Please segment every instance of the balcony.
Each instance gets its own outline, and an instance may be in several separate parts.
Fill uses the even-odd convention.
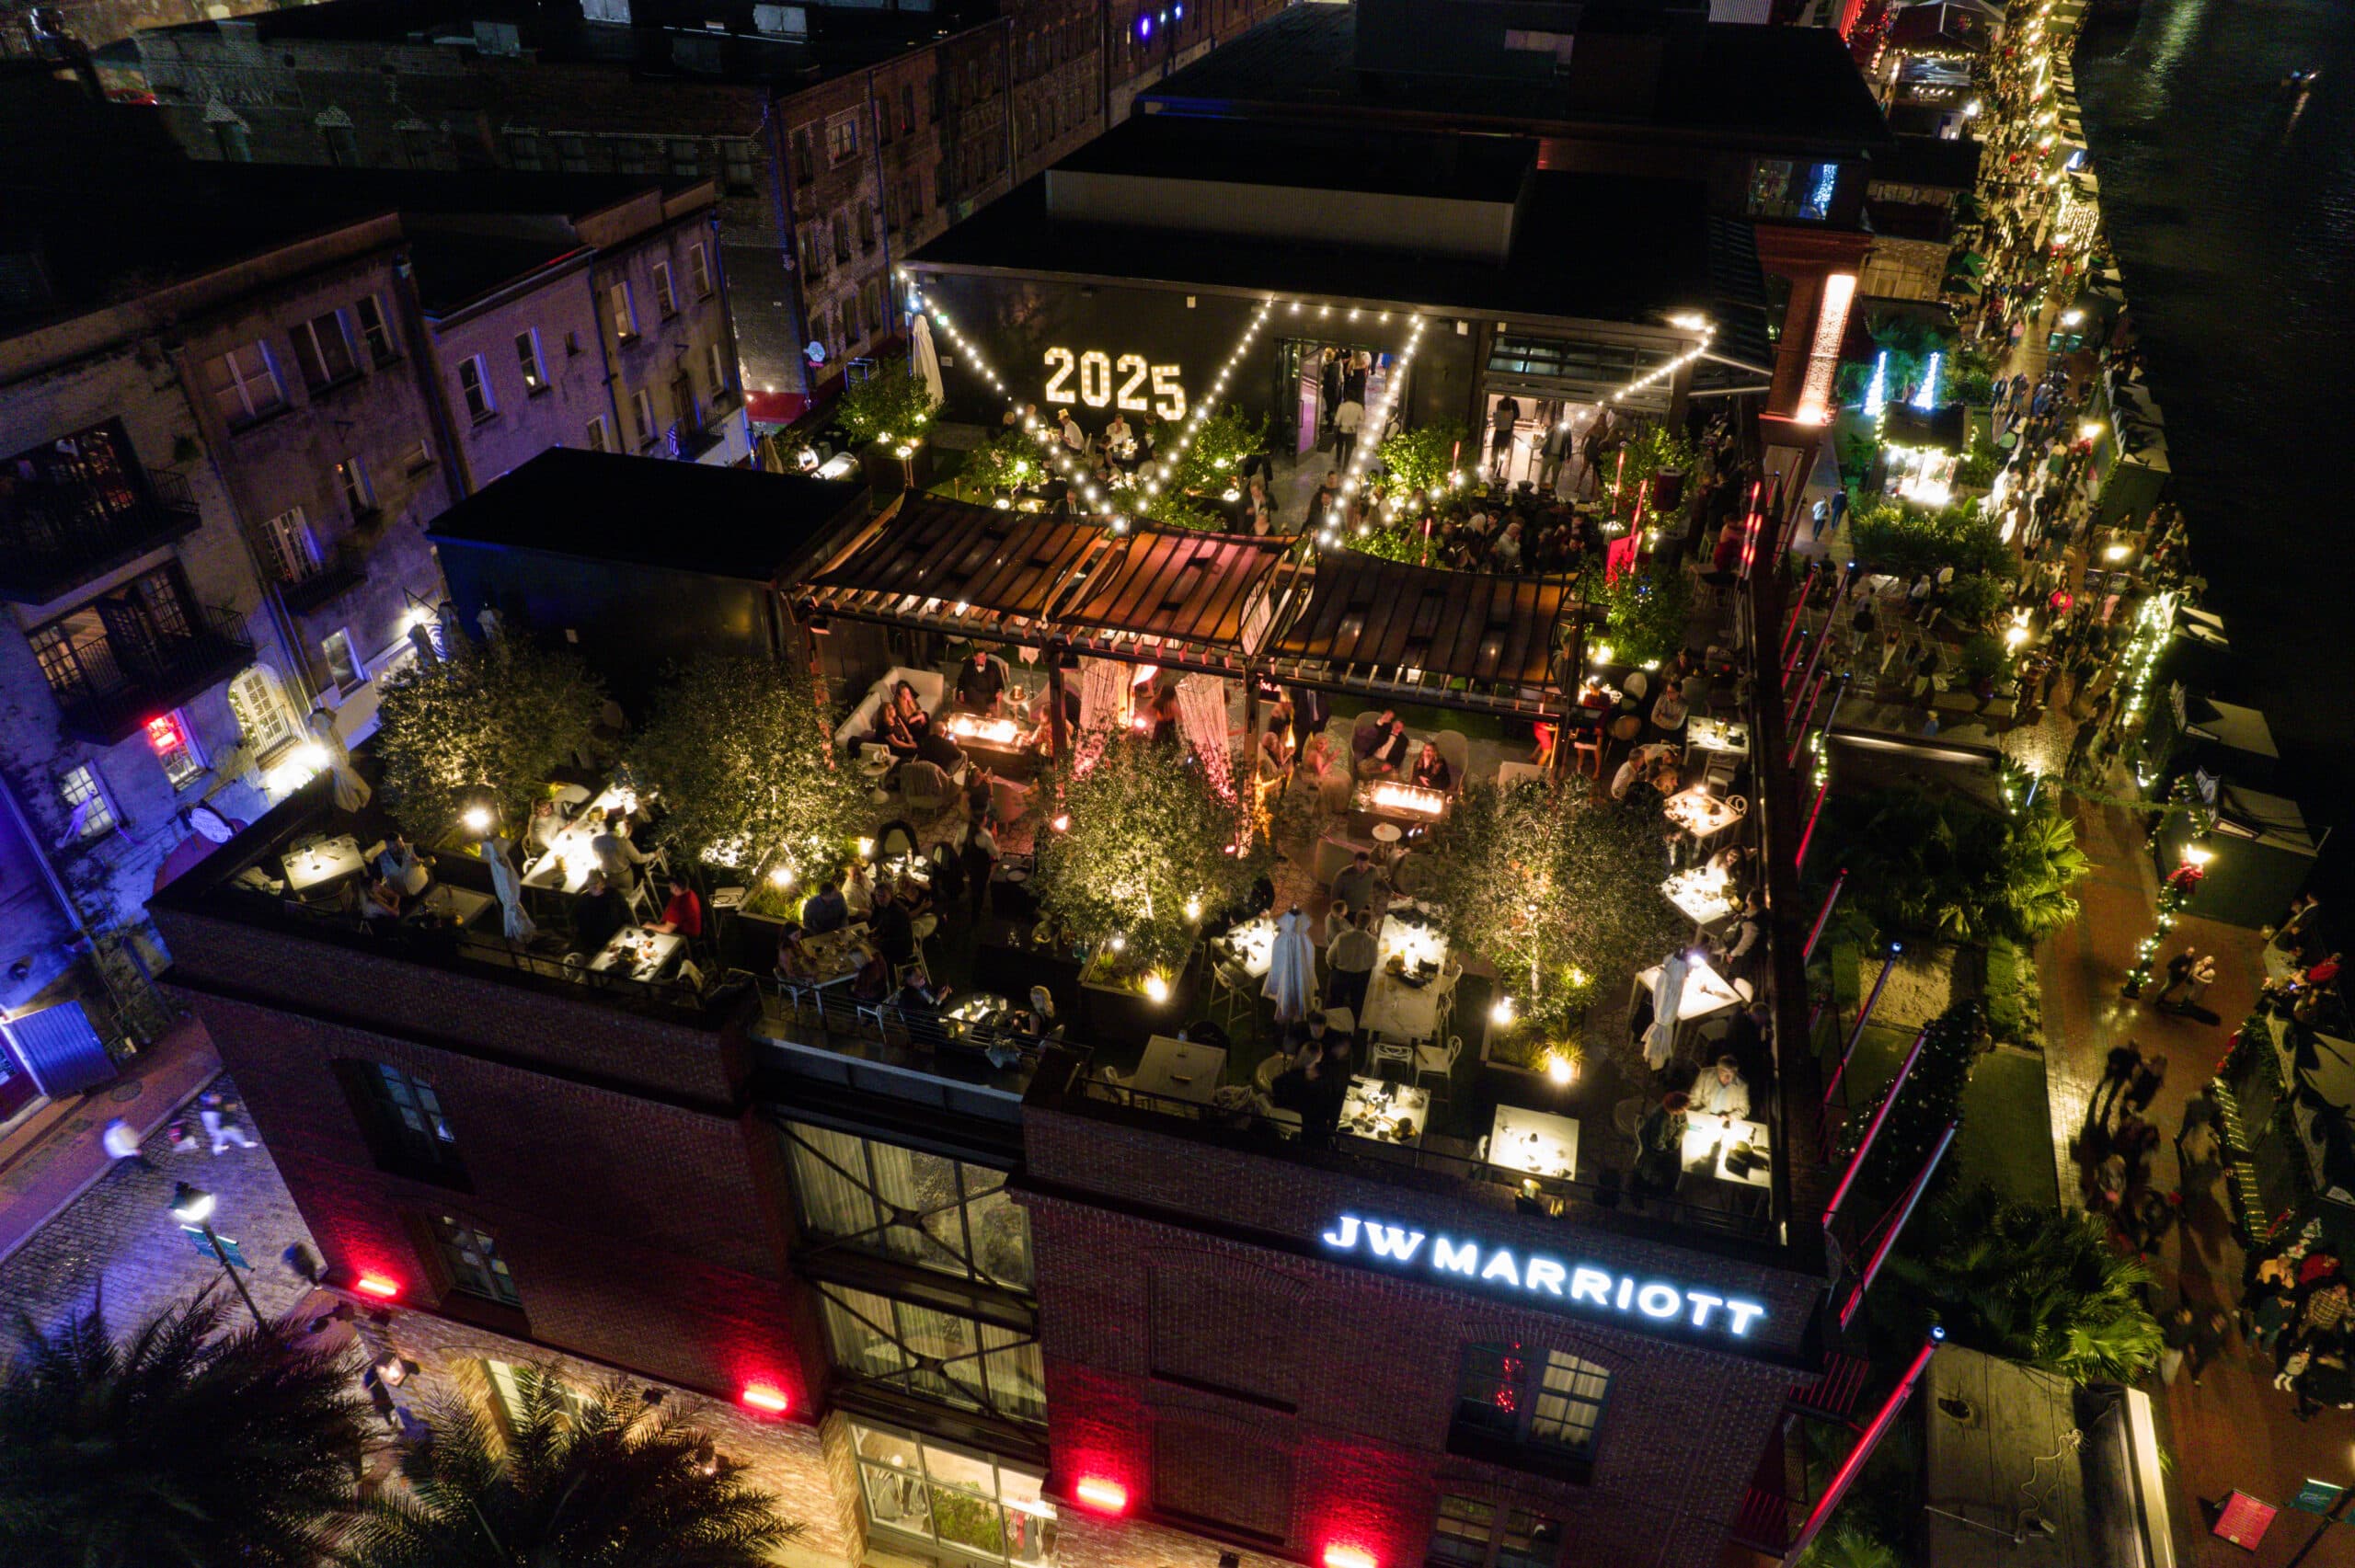
[[[718,446],[725,438],[724,429],[706,425],[680,422],[673,425],[668,433],[667,441],[669,454],[682,461],[695,462]]]
[[[180,705],[254,661],[255,649],[239,619],[224,611],[204,608],[190,616],[190,630],[181,634],[157,634],[135,645],[108,635],[56,650],[50,676],[66,730],[76,738],[109,747],[128,738],[154,715]]]
[[[104,476],[38,472],[0,489],[0,596],[23,604],[46,603],[64,596],[80,585],[197,529],[201,513],[185,480],[172,474],[125,467]]]
[[[340,595],[365,581],[367,574],[359,565],[338,560],[299,580],[279,584],[281,594],[289,612],[300,614],[317,610]]]

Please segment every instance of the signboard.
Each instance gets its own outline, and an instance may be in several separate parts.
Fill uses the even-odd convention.
[[[2317,1515],[2327,1513],[2345,1495],[2347,1489],[2326,1481],[2308,1479],[2287,1505],[2292,1509]]]
[[[2230,1494],[2212,1529],[2214,1534],[2244,1549],[2254,1551],[2259,1545],[2278,1511],[2274,1506],[2236,1490]]]
[[[243,1254],[236,1240],[218,1237],[220,1251],[216,1252],[202,1229],[182,1225],[181,1230],[192,1246],[201,1256],[221,1261],[233,1266],[251,1270],[253,1265]]]
[[[1319,1239],[1327,1251],[1388,1261],[1401,1271],[1414,1272],[1441,1284],[1471,1285],[1565,1310],[1585,1308],[1587,1315],[1626,1317],[1637,1327],[1683,1327],[1741,1341],[1767,1312],[1762,1304],[1657,1278],[1640,1278],[1534,1251],[1525,1253],[1344,1214]]]

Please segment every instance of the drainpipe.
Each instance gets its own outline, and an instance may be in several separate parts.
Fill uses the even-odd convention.
[[[8,818],[25,841],[52,897],[78,937],[85,944],[94,939],[82,913],[52,864],[47,846],[36,833],[17,797],[15,786],[0,774],[0,803],[5,803]]]
[[[889,113],[889,108],[877,97],[874,69],[867,72],[867,97],[871,116],[869,143],[870,162],[876,185],[877,202],[881,211],[882,276],[885,304],[881,327],[890,331],[899,315],[899,299],[894,269],[892,235],[890,219],[891,208],[888,187],[889,174],[884,161],[881,131]]]
[[[777,100],[772,93],[764,106],[764,129],[768,130],[772,152],[771,166],[779,246],[788,278],[788,303],[795,327],[794,362],[806,408],[814,401],[814,387],[802,348],[810,339],[806,304],[795,236],[797,215],[792,202],[788,137],[777,112]]]
[[[418,381],[436,438],[444,454],[444,487],[451,507],[472,493],[474,487],[464,451],[444,395],[439,361],[425,326],[422,307],[416,292],[413,262],[405,249],[396,253],[392,265],[395,289],[410,355],[418,369]]]
[[[709,255],[718,297],[721,317],[720,326],[732,360],[738,397],[738,415],[742,421],[747,442],[747,460],[754,469],[761,465],[750,429],[748,400],[734,322],[730,287],[720,242],[721,220],[717,198],[706,223],[709,236]],[[593,315],[594,270],[591,269]]]
[[[1009,193],[1020,181],[1015,113],[1015,50],[1012,29],[1012,19],[1002,18],[1003,69],[1001,98],[1005,127],[1006,153],[1006,177]]]

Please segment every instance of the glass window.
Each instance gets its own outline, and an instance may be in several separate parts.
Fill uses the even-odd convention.
[[[394,1065],[380,1062],[368,1064],[365,1085],[385,1128],[393,1136],[396,1151],[413,1161],[436,1166],[456,1162],[454,1139],[432,1084]]]
[[[1497,1543],[1495,1568],[1552,1568],[1559,1558],[1562,1541],[1561,1521],[1518,1508],[1508,1509],[1505,1527]]]
[[[1451,1494],[1442,1496],[1427,1561],[1435,1565],[1484,1565],[1496,1511],[1493,1505],[1480,1500]]]
[[[452,1216],[442,1215],[433,1219],[432,1230],[443,1265],[449,1271],[452,1288],[459,1292],[509,1306],[520,1306],[520,1299],[511,1275],[490,1233]]]
[[[1747,202],[1748,212],[1755,216],[1779,217],[1791,215],[1790,189],[1795,165],[1788,159],[1760,158],[1752,160]]]
[[[812,141],[809,128],[805,126],[797,128],[791,132],[791,155],[795,182],[808,184],[814,177]]]
[[[885,1384],[937,1402],[1029,1422],[1045,1421],[1043,1374],[1035,1336],[997,1325],[830,1283],[819,1285],[833,1365],[847,1376]]]
[[[588,450],[599,452],[614,452],[610,424],[604,416],[599,415],[592,418],[587,424],[586,434]]]
[[[240,672],[229,684],[227,697],[243,736],[258,758],[267,757],[276,747],[296,738],[296,718],[273,670],[258,663]]]
[[[339,687],[350,688],[363,682],[367,677],[364,666],[358,658],[347,629],[339,628],[322,639],[321,651],[331,679]]]
[[[68,836],[76,841],[89,840],[113,830],[117,821],[109,797],[93,767],[85,763],[67,770],[58,780],[59,797],[68,816]]]
[[[355,519],[364,516],[375,510],[375,501],[371,482],[360,459],[353,455],[335,464],[336,477],[350,511]]]
[[[798,1122],[787,1126],[787,1139],[805,1233],[859,1251],[1021,1291],[1032,1288],[1033,1276],[1027,1217],[1007,1194],[1005,1173]]]
[[[701,143],[692,140],[675,139],[668,142],[667,150],[671,173],[675,177],[684,178],[700,177],[703,159]]]
[[[625,342],[634,338],[639,334],[631,288],[626,280],[609,285],[608,299],[617,337]]]
[[[1042,1477],[1035,1471],[909,1434],[854,1422],[851,1429],[867,1519],[882,1532],[948,1547],[960,1556],[1019,1564],[1045,1564],[1055,1551],[1056,1507],[1041,1496]]]
[[[514,339],[514,347],[519,366],[527,390],[535,392],[545,389],[548,384],[542,358],[536,328],[519,333]]]
[[[588,137],[577,134],[557,134],[553,139],[560,172],[582,173],[591,171],[592,166]]]
[[[1837,184],[1838,165],[1826,163],[1814,165],[1809,168],[1797,214],[1801,219],[1821,222],[1829,216]]]
[[[632,392],[631,406],[637,429],[637,441],[641,447],[652,442],[657,433],[652,402],[649,392],[642,388]]]
[[[205,766],[196,748],[184,710],[177,709],[148,720],[144,727],[147,739],[174,791],[180,790],[203,777]]]
[[[677,315],[678,303],[671,266],[666,262],[657,261],[652,266],[651,274],[656,301],[661,315],[666,318]]]
[[[355,309],[364,342],[372,361],[379,366],[396,358],[396,349],[380,299],[374,294],[362,296],[356,303]]]
[[[471,419],[477,424],[488,419],[497,412],[485,358],[478,354],[462,361],[459,366],[459,377],[464,403]]]
[[[706,345],[706,370],[715,401],[724,397],[731,391],[727,372],[725,350],[721,344],[716,341]]]
[[[753,157],[751,143],[741,141],[728,141],[720,144],[724,183],[729,194],[748,194],[754,187]]]
[[[233,427],[258,420],[285,406],[285,396],[265,345],[258,340],[210,359],[206,363],[207,386],[223,418]]]
[[[543,166],[540,136],[534,131],[508,132],[507,143],[511,163],[514,168],[523,171],[539,171]]]
[[[302,509],[297,507],[267,519],[258,533],[262,553],[279,583],[300,583],[318,572],[322,564],[319,549]]]
[[[1451,1444],[1510,1463],[1522,1457],[1545,1466],[1584,1462],[1591,1459],[1595,1434],[1611,1380],[1607,1369],[1568,1353],[1511,1343],[1468,1344],[1465,1348]]]
[[[690,244],[688,254],[689,281],[696,298],[708,298],[714,290],[707,248],[701,241]]]
[[[858,129],[856,116],[844,116],[832,120],[827,127],[827,132],[830,164],[838,165],[856,155],[858,148]]]

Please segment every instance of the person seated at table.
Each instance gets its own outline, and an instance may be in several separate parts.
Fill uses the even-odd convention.
[[[1005,678],[996,663],[984,649],[976,647],[970,658],[959,666],[955,692],[955,702],[959,708],[975,713],[995,713],[1005,688]]]
[[[965,755],[944,727],[928,724],[916,731],[917,759],[930,762],[946,773],[953,776],[966,762]]]
[[[864,922],[870,917],[875,898],[876,883],[867,863],[855,861],[846,868],[842,880],[842,892],[851,924]]]
[[[1449,790],[1453,783],[1453,770],[1432,740],[1427,740],[1421,748],[1413,773],[1413,781],[1416,784],[1442,792]]]
[[[855,1002],[869,1005],[882,1002],[890,992],[890,969],[882,956],[871,948],[859,949],[861,956],[859,965],[848,987]]]
[[[1121,413],[1116,410],[1103,432],[1103,443],[1108,451],[1120,448],[1133,439],[1133,432]]]
[[[913,1023],[929,1022],[936,1025],[938,1014],[950,994],[945,986],[936,992],[922,976],[911,972],[892,994],[891,1002]]]
[[[400,893],[390,882],[381,877],[372,877],[367,880],[360,909],[361,918],[373,929],[384,933],[397,925],[403,907]]]
[[[1752,962],[1754,954],[1763,954],[1763,919],[1760,903],[1754,893],[1745,897],[1740,915],[1732,929],[1711,944],[1717,969],[1729,979],[1745,973]]]
[[[897,898],[889,886],[879,886],[875,891],[869,923],[874,943],[883,958],[895,969],[913,961],[916,950],[911,913]]]
[[[571,913],[578,949],[593,954],[602,950],[615,935],[632,921],[626,898],[614,887],[602,870],[592,870],[581,893],[573,902]]]
[[[1373,865],[1370,853],[1362,848],[1353,852],[1351,864],[1335,875],[1332,884],[1332,891],[1337,900],[1346,904],[1352,917],[1370,909],[1380,888],[1380,873]]]
[[[844,887],[844,877],[838,874],[821,883],[818,890],[806,900],[803,909],[803,928],[811,935],[827,934],[843,929],[849,923],[849,913]]]
[[[1683,1141],[1688,1123],[1688,1096],[1682,1093],[1669,1093],[1645,1117],[1638,1129],[1637,1154],[1631,1173],[1631,1185],[1637,1193],[1673,1194],[1683,1175]]]
[[[1379,959],[1379,945],[1372,929],[1372,910],[1366,910],[1356,912],[1349,928],[1330,940],[1325,952],[1328,974],[1327,1000],[1331,1006],[1350,1008],[1353,1017],[1361,1017],[1373,971]]]
[[[1069,408],[1065,407],[1058,411],[1059,439],[1066,449],[1074,453],[1086,452],[1088,446],[1088,439]]]
[[[1269,709],[1260,738],[1258,755],[1258,776],[1263,780],[1281,775],[1292,764],[1294,756],[1292,728],[1292,709],[1288,702],[1280,700]]]
[[[375,868],[380,876],[408,898],[418,897],[425,891],[430,879],[428,868],[431,862],[430,858],[419,854],[405,837],[396,830],[389,833],[376,860]]]
[[[1359,779],[1373,779],[1393,774],[1406,762],[1407,743],[1405,727],[1393,711],[1384,711],[1373,726],[1358,728],[1351,738],[1355,761],[1354,771]]]
[[[677,934],[691,939],[699,938],[703,933],[703,912],[699,898],[681,874],[672,873],[667,882],[668,895],[661,918],[650,923],[648,929],[659,933]]]
[[[1691,1103],[1694,1114],[1723,1116],[1741,1120],[1750,1119],[1752,1107],[1749,1083],[1741,1074],[1740,1060],[1730,1053],[1720,1056],[1713,1069],[1701,1075],[1692,1093]]]
[[[1350,1041],[1338,1034],[1327,1034],[1323,1053],[1310,1056],[1275,1078],[1269,1094],[1275,1106],[1294,1112],[1301,1119],[1303,1146],[1312,1148],[1326,1147],[1337,1132],[1350,1078]]]
[[[534,803],[525,833],[525,841],[529,856],[535,858],[551,851],[567,824],[554,799],[544,797]]]
[[[1680,685],[1663,681],[1661,690],[1650,709],[1650,721],[1655,727],[1662,731],[1672,732],[1681,728],[1687,720],[1687,708]]]
[[[1018,743],[1022,750],[1042,761],[1051,761],[1054,755],[1053,731],[1054,727],[1051,711],[1042,705],[1039,711],[1034,724]]]
[[[598,868],[604,872],[609,882],[626,897],[638,886],[639,874],[637,868],[649,863],[650,858],[632,842],[629,817],[617,807],[607,811],[603,830],[592,838],[590,848]]]
[[[907,761],[917,755],[916,738],[895,693],[892,700],[879,705],[868,739],[871,743],[887,748],[895,761]]]
[[[775,970],[780,981],[789,984],[810,983],[821,978],[819,967],[803,942],[803,929],[799,924],[788,921],[780,928],[775,955]]]

